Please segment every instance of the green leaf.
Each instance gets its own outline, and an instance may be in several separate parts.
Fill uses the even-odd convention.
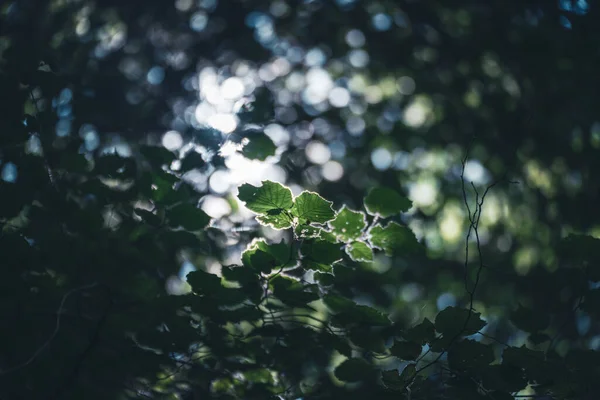
[[[520,305],[517,309],[511,313],[510,320],[517,328],[530,333],[534,333],[547,328],[550,322],[550,316],[541,310],[533,310],[525,308]]]
[[[473,340],[462,340],[453,344],[448,351],[448,363],[451,368],[459,371],[480,369],[488,365],[494,361],[494,353],[492,347]]]
[[[348,382],[357,382],[362,380],[368,377],[371,373],[372,369],[371,365],[362,359],[354,358],[350,358],[341,363],[334,371],[334,375],[340,380]]]
[[[331,347],[337,351],[341,354],[349,358],[350,358],[352,353],[352,349],[350,345],[344,337],[329,335],[327,342],[331,342]]]
[[[358,305],[352,301],[344,297],[332,294],[329,294],[323,297],[324,304],[334,312],[345,312],[350,311]]]
[[[260,133],[248,138],[249,142],[243,147],[242,153],[246,158],[251,159],[257,159],[263,161],[268,157],[274,155],[276,151],[277,147],[269,137],[263,133]]]
[[[283,241],[282,239],[280,243],[275,243],[269,244],[263,240],[256,240],[255,244],[259,249],[266,252],[270,254],[282,265],[284,265],[292,261],[293,261],[292,252],[291,246]]]
[[[147,146],[143,145],[145,146],[140,146],[140,151],[143,156],[152,164],[156,166],[169,165],[175,160],[176,156],[174,153],[165,148],[161,146]]]
[[[401,374],[400,375],[400,379],[405,382],[408,382],[413,379],[417,371],[415,363],[411,363],[407,365],[406,365]]]
[[[286,229],[292,227],[293,221],[289,214],[283,210],[279,209],[277,210],[270,210],[267,214],[263,215],[259,215],[255,218],[261,225],[265,226],[269,226],[274,229],[279,230]]]
[[[244,306],[231,310],[221,311],[219,317],[226,321],[236,323],[243,321],[255,321],[259,320],[263,316],[263,312],[258,309],[257,307],[248,305],[249,306]]]
[[[191,286],[193,291],[199,294],[210,294],[214,293],[218,291],[222,288],[221,283],[221,278],[216,275],[201,270],[197,270],[191,272],[187,274],[187,281]]]
[[[388,370],[382,371],[382,381],[386,388],[395,391],[404,391],[407,381],[403,379],[397,369],[392,370]],[[413,365],[412,363],[408,365]]]
[[[268,369],[264,368],[258,368],[256,369],[252,369],[243,373],[244,376],[247,381],[257,383],[273,383],[273,377],[271,373]]]
[[[480,313],[474,311],[470,313],[468,310],[451,306],[446,308],[438,313],[435,320],[435,327],[437,331],[448,337],[454,336],[459,334],[467,336],[475,333],[488,324],[480,318]]]
[[[555,364],[556,367],[546,362],[544,352],[540,351],[534,351],[523,346],[519,348],[513,347],[508,347],[504,349],[502,357],[502,364],[504,365],[518,367],[524,369],[526,375],[530,380],[537,381],[541,384],[542,383],[551,381],[556,376],[560,376],[560,374],[564,372],[562,367],[556,368],[561,364]]]
[[[348,255],[353,261],[362,262],[369,262],[373,261],[373,252],[371,248],[365,243],[361,241],[355,241],[345,246],[345,250]]]
[[[242,254],[242,261],[244,265],[262,273],[269,273],[277,267],[283,264],[278,258],[279,254],[275,249],[270,247],[263,241],[257,241],[250,244]]]
[[[354,328],[349,331],[348,336],[352,343],[366,350],[372,351],[376,353],[385,353],[386,349],[384,341],[380,334],[376,331],[366,328]]]
[[[222,269],[222,274],[225,279],[229,281],[242,283],[241,284],[258,282],[258,277],[255,271],[249,268],[246,268],[242,266],[224,266]]]
[[[180,204],[166,211],[166,215],[172,226],[180,226],[187,230],[195,231],[204,229],[209,223],[211,218],[201,209],[189,203],[183,203],[185,204]]]
[[[490,365],[480,369],[479,373],[482,378],[482,382],[485,388],[489,390],[500,390],[510,392],[517,392],[523,389],[527,386],[527,380],[524,376],[523,371],[519,368],[508,365],[501,364],[499,365]]]
[[[256,240],[249,244],[246,249],[242,254],[242,261],[244,265],[252,268],[259,272],[268,273],[277,267],[283,266],[292,261],[292,255],[290,246],[282,241],[277,244],[268,244],[262,239]]]
[[[139,216],[145,222],[152,226],[157,227],[161,225],[161,220],[158,216],[151,212],[150,211],[139,208],[135,208],[134,210],[135,214]]]
[[[336,319],[339,323],[344,325],[361,324],[375,326],[385,326],[390,324],[389,318],[381,312],[369,306],[358,305],[349,299],[337,295],[329,294],[323,297],[323,300],[326,306],[336,313]]]
[[[559,254],[565,258],[571,258],[581,263],[581,266],[587,269],[588,278],[595,282],[600,281],[600,240],[589,235],[569,234],[566,238],[562,240],[558,248]]]
[[[383,187],[377,187],[370,190],[370,191],[364,200],[365,208],[369,214],[385,218],[404,212],[408,211],[412,205],[412,202],[407,198],[399,194],[395,191],[391,189]]]
[[[320,240],[307,240],[302,243],[301,249],[301,253],[304,257],[304,258],[318,263],[330,265],[342,259],[342,251],[339,244],[332,243]]]
[[[193,169],[199,169],[205,166],[206,164],[201,154],[194,150],[192,150],[187,152],[183,159],[181,161],[181,165],[180,170],[184,172],[189,171]]]
[[[435,339],[435,328],[433,323],[428,319],[424,318],[423,322],[409,329],[401,335],[406,339],[410,341],[416,342],[422,344],[429,343]]]
[[[241,285],[240,289],[252,302],[257,303],[263,295],[263,290],[260,284],[259,277],[255,269],[244,266],[232,266],[228,267],[222,267],[222,276],[228,281],[237,282]]]
[[[278,275],[271,279],[269,284],[273,287],[273,291],[276,297],[286,304],[295,307],[302,307],[311,302],[319,299],[319,294],[311,290],[317,289],[317,285],[304,285],[294,279]]]
[[[328,273],[320,272],[315,272],[314,275],[315,280],[324,286],[330,286],[334,284],[335,280],[335,279],[334,275]]]
[[[422,251],[422,246],[417,240],[414,234],[410,229],[395,222],[390,222],[387,226],[383,227],[379,224],[370,229],[368,233],[369,237],[369,241],[372,246],[383,250],[387,256],[391,256],[399,254],[410,254],[417,253]]]
[[[359,211],[353,211],[349,209],[344,205],[334,220],[329,222],[329,226],[331,227],[333,234],[337,236],[337,238],[343,241],[348,242],[358,238],[363,234],[363,230],[367,227],[366,217],[364,213]]]
[[[238,198],[245,203],[245,206],[252,211],[259,214],[268,214],[271,210],[273,216],[277,216],[283,211],[289,211],[294,205],[293,198],[290,189],[278,183],[270,181],[264,181],[260,187],[256,187],[249,184],[240,185]]]
[[[316,193],[305,191],[295,198],[292,213],[298,220],[300,224],[319,223],[323,224],[331,220],[335,217],[335,213],[332,207],[333,203],[324,199]]]
[[[323,228],[315,226],[309,225],[297,225],[294,232],[298,238],[303,239],[320,238]]]
[[[403,360],[416,360],[422,352],[422,348],[421,344],[413,342],[405,341],[395,341],[394,344],[390,350],[391,354]]]

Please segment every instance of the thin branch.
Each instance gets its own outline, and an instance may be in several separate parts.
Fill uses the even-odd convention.
[[[12,367],[0,371],[0,376],[16,371],[27,366],[33,362],[49,345],[57,335],[60,329],[61,315],[63,311],[65,302],[70,295],[76,292],[92,288],[98,286],[98,282],[71,289],[63,296],[58,309],[56,313],[57,315],[56,320],[55,327],[52,333],[48,339],[35,351],[31,357],[22,363]]]
[[[83,363],[94,347],[98,342],[100,333],[106,322],[106,320],[112,308],[113,304],[112,298],[109,298],[108,303],[96,325],[92,336],[87,346],[79,356],[72,370],[68,376],[64,381],[63,384],[58,387],[52,399],[57,399],[72,382],[74,382],[78,375]]]
[[[411,385],[418,373],[437,363],[450,347],[463,335],[473,314],[473,306],[475,297],[475,293],[480,281],[482,271],[484,267],[480,238],[478,229],[482,213],[483,204],[486,196],[492,188],[505,179],[503,178],[488,185],[481,197],[473,182],[470,182],[475,194],[475,208],[472,212],[467,198],[464,174],[468,157],[469,147],[464,157],[461,162],[462,167],[460,177],[464,203],[467,210],[469,221],[469,226],[466,236],[464,270],[464,279],[465,289],[469,295],[469,307],[467,317],[462,328],[449,342],[446,349],[442,350],[433,360],[417,370],[412,378],[405,387],[407,388]],[[477,252],[478,253],[479,263],[474,283],[470,290],[468,283],[469,240],[473,232],[475,236]],[[423,359],[424,355],[419,359]]]

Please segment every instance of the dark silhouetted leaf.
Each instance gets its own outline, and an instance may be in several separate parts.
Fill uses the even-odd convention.
[[[269,137],[263,133],[258,133],[260,134],[255,134],[249,137],[249,142],[243,148],[242,153],[246,158],[253,159],[257,159],[263,161],[268,157],[274,155],[276,151],[277,147]]]
[[[550,322],[550,318],[547,314],[540,310],[533,310],[525,308],[519,305],[518,309],[512,312],[510,319],[515,326],[520,329],[530,333],[534,333],[547,328]]]
[[[211,218],[201,209],[191,204],[180,204],[166,211],[166,215],[172,226],[180,226],[187,230],[194,231],[204,229],[209,223]]]
[[[405,331],[402,335],[406,340],[419,343],[422,345],[429,342],[433,341],[435,337],[435,328],[433,323],[429,319],[425,318],[421,323]]]
[[[367,362],[362,359],[354,358],[350,358],[341,363],[334,371],[335,376],[340,380],[348,382],[357,382],[362,380],[369,376],[371,372],[372,368]]]
[[[391,354],[403,360],[416,360],[420,355],[422,350],[422,346],[418,343],[405,341],[395,341],[393,345],[390,350]]]
[[[453,344],[448,351],[448,363],[451,368],[459,371],[466,370],[480,369],[488,365],[494,361],[494,354],[491,346],[482,344],[482,343],[471,340],[461,340]]]
[[[453,336],[461,334],[467,336],[477,332],[487,324],[480,318],[480,314],[474,311],[470,313],[465,309],[454,307],[448,307],[438,313],[435,320],[435,329],[445,336]]]

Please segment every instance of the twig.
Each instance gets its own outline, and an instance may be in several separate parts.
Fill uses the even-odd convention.
[[[475,201],[475,208],[472,213],[467,198],[464,173],[469,153],[468,147],[465,156],[461,161],[462,167],[460,177],[464,203],[468,213],[469,223],[469,227],[466,236],[464,270],[464,280],[465,288],[469,296],[469,307],[467,317],[461,329],[449,342],[445,349],[440,352],[438,356],[424,366],[416,370],[413,376],[405,386],[406,389],[411,385],[418,373],[437,363],[450,347],[463,335],[473,314],[473,306],[475,297],[475,293],[480,281],[481,273],[484,267],[479,234],[478,230],[484,201],[486,196],[492,188],[505,179],[503,178],[494,182],[487,187],[481,197],[473,182],[470,182],[476,196]],[[475,235],[477,251],[479,260],[479,264],[474,283],[470,290],[468,283],[469,240],[473,231]],[[507,181],[513,184],[517,182]],[[419,359],[423,359],[424,355]]]
[[[81,366],[98,341],[100,333],[104,325],[113,305],[113,300],[109,297],[108,303],[99,319],[93,334],[87,346],[79,356],[71,372],[64,381],[63,384],[58,387],[52,399],[57,399],[78,376]]]
[[[76,292],[95,287],[99,284],[94,283],[86,285],[80,287],[74,288],[69,291],[63,296],[58,309],[56,313],[57,315],[56,320],[55,327],[52,333],[48,339],[37,349],[29,359],[22,363],[12,367],[0,371],[0,376],[16,371],[27,366],[33,362],[48,346],[53,340],[59,332],[60,328],[61,315],[66,301],[68,297],[72,294]]]

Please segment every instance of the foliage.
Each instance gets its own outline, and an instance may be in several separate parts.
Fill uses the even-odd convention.
[[[444,3],[260,2],[233,7],[225,2],[150,1],[142,7],[134,2],[19,1],[0,6],[0,245],[2,275],[0,282],[0,399],[272,399],[392,398],[397,399],[593,399],[599,390],[600,241],[594,236],[598,134],[594,68],[598,10],[580,2]],[[450,228],[467,234],[440,244]],[[231,180],[236,162],[247,179]],[[496,204],[495,213],[483,214],[484,201]],[[260,180],[263,165],[276,166],[267,172],[271,180]],[[457,222],[446,214],[462,205]],[[515,174],[525,185],[505,184]],[[252,212],[255,225],[243,218]]]

